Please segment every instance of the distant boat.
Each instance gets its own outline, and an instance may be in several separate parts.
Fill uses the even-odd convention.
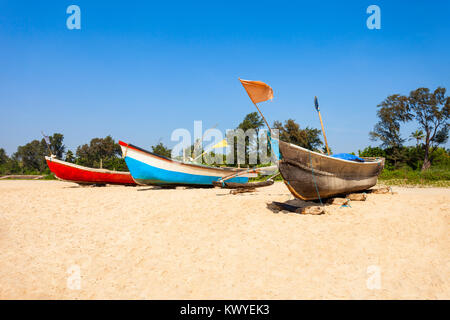
[[[376,184],[378,176],[381,172],[384,166],[384,158],[362,158],[364,162],[351,161],[333,157],[318,153],[283,141],[279,141],[279,150],[281,154],[281,159],[279,162],[279,170],[289,190],[294,196],[303,200],[313,200],[351,193],[368,189]]]
[[[137,185],[129,172],[115,171],[103,169],[98,169],[82,166],[56,159],[55,157],[50,157],[46,156],[45,158],[48,166],[58,179],[73,182],[80,184],[102,185],[104,184],[127,185]]]
[[[169,186],[173,185],[196,186],[213,186],[213,182],[217,181],[232,174],[242,173],[242,176],[231,178],[226,182],[239,183],[247,183],[249,177],[255,177],[254,173],[246,173],[246,168],[241,169],[221,167],[213,167],[191,163],[182,162],[158,155],[127,143],[120,141],[118,142],[122,149],[122,154],[133,178],[136,183],[142,185],[152,185]]]

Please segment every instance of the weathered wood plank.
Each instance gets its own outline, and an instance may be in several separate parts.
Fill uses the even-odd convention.
[[[234,194],[233,195],[242,193],[255,192],[256,190],[256,188],[237,188],[239,189],[234,189],[230,190],[230,194]]]
[[[346,198],[352,201],[366,201],[367,197],[367,194],[365,193],[352,193],[347,195]]]
[[[244,183],[225,182],[224,181],[223,186],[221,182],[214,181],[213,184],[216,187],[226,188],[231,189],[235,189],[244,188],[242,189],[249,188],[256,188],[268,186],[272,185],[275,182],[272,180],[265,180],[267,181]]]
[[[340,198],[336,197],[338,198],[332,198],[328,199],[327,204],[336,205],[347,205],[349,203],[350,199],[344,198]]]
[[[379,188],[371,189],[370,192],[374,194],[385,194],[392,193],[392,189],[389,187],[383,187]]]

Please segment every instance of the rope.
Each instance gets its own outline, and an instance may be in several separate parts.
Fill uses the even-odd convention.
[[[318,197],[321,205],[323,206],[323,203],[320,196],[317,185],[314,174],[314,171],[312,163],[311,155],[311,151],[309,149],[309,156],[310,164],[312,175],[313,180]]]

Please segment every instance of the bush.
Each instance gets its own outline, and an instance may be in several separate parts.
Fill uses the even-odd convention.
[[[360,157],[381,157],[385,158],[385,168],[389,170],[401,169],[407,166],[414,170],[420,170],[422,166],[424,157],[424,149],[421,147],[412,146],[394,147],[383,149],[379,147],[373,147],[369,146],[363,150],[358,151]],[[438,148],[431,153],[430,158],[432,164],[432,168],[445,168],[450,171],[450,157],[448,152],[443,148]]]
[[[446,186],[450,185],[450,171],[446,168],[431,168],[423,172],[419,170],[413,170],[407,166],[403,167],[404,168],[394,170],[384,169],[380,175],[379,180],[384,182],[388,182],[388,184],[395,184],[418,185],[433,185]]]
[[[46,175],[41,179],[46,180],[57,180],[57,178],[52,174],[48,174]]]

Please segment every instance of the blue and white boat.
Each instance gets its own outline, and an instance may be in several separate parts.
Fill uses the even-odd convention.
[[[191,163],[183,162],[161,156],[124,142],[119,141],[122,151],[122,155],[135,182],[140,185],[153,185],[168,186],[172,185],[199,186],[212,186],[214,181],[218,181],[226,177],[237,173],[242,172],[242,175],[227,180],[228,182],[241,183],[247,183],[249,178],[256,174],[244,172],[248,169],[213,167]]]

